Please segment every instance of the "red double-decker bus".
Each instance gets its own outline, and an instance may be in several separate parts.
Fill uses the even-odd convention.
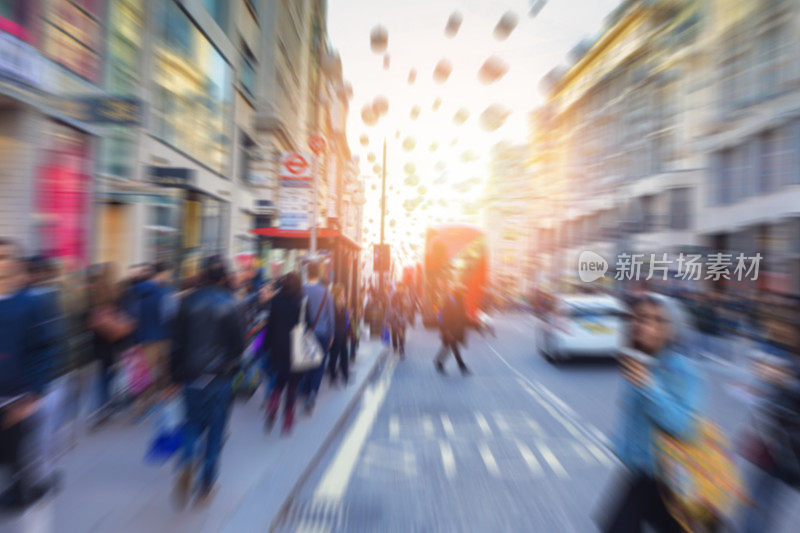
[[[482,304],[488,281],[488,261],[484,231],[476,227],[459,224],[451,224],[428,228],[426,235],[423,274],[422,313],[424,326],[431,327],[437,324],[437,317],[443,301],[447,280],[462,284],[465,290],[464,301],[468,317],[473,321],[477,321],[477,312]]]

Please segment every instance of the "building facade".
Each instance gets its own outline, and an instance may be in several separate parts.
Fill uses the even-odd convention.
[[[333,135],[333,128],[320,133],[321,116],[335,112],[339,123],[347,112],[347,97],[339,68],[336,87],[345,100],[319,97],[326,84],[320,60],[327,48],[325,0],[4,0],[0,5],[0,131],[0,189],[0,234],[18,239],[27,250],[56,255],[69,266],[111,261],[123,267],[145,261],[168,260],[180,265],[185,274],[195,271],[200,257],[213,253],[250,258],[262,251],[262,262],[271,260],[270,247],[264,248],[252,230],[281,224],[277,203],[278,165],[282,153],[306,150],[311,134]],[[328,197],[346,188],[328,188],[328,182],[346,182],[350,155],[345,145],[330,156],[333,162],[320,164],[331,173],[320,179],[320,227],[328,227]]]
[[[543,107],[531,116],[531,149],[535,155],[533,172],[541,182],[549,182],[552,201],[537,229],[542,262],[554,271],[553,279],[575,279],[579,252],[590,249],[612,260],[620,253],[673,254],[701,244],[697,216],[706,164],[702,151],[696,148],[710,91],[707,79],[707,56],[703,54],[703,23],[707,20],[706,3],[689,0],[658,1],[625,1],[611,14],[601,35],[594,42],[580,44],[571,54],[572,64],[544,79],[547,99]]]
[[[710,77],[714,93],[713,106],[706,122],[702,146],[709,160],[709,173],[704,190],[703,206],[698,219],[700,233],[709,246],[734,253],[763,254],[763,281],[761,288],[773,292],[800,295],[800,36],[800,5],[791,1],[752,2],[721,0],[714,3],[714,24],[708,38],[709,48],[720,51],[710,61]]]
[[[531,246],[534,210],[532,204],[535,198],[529,160],[530,150],[526,145],[514,145],[507,143],[498,143],[492,150],[489,172],[486,188],[484,212],[487,243],[491,262],[490,281],[494,287],[511,296],[526,294],[529,290],[533,278]]]

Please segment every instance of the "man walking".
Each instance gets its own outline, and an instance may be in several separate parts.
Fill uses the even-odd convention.
[[[41,405],[50,374],[50,350],[55,341],[51,335],[56,329],[43,327],[42,305],[38,299],[23,289],[24,279],[18,250],[12,242],[0,238],[0,465],[6,466],[10,472],[8,486],[0,486],[0,511],[23,510],[43,496],[51,486],[43,469],[40,433],[43,421]]]
[[[305,396],[305,409],[307,413],[311,413],[314,407],[318,390],[320,386],[328,360],[330,350],[334,335],[334,312],[333,299],[330,295],[327,286],[320,281],[320,264],[314,260],[307,264],[307,283],[304,287],[304,293],[307,300],[307,313],[310,318],[309,323],[313,323],[314,318],[319,316],[314,332],[324,352],[324,358],[321,365],[307,374],[304,380],[303,392]]]
[[[437,371],[444,374],[444,364],[451,350],[463,375],[468,375],[470,372],[460,356],[459,345],[464,343],[465,337],[465,330],[467,321],[466,312],[463,301],[463,290],[455,289],[445,296],[440,318],[440,326],[442,345],[434,361]]]
[[[181,508],[187,504],[192,487],[197,442],[205,435],[204,455],[199,483],[197,503],[204,504],[211,500],[217,475],[219,457],[223,443],[223,435],[229,413],[232,391],[232,380],[245,344],[245,333],[239,305],[226,287],[227,275],[226,265],[220,256],[212,256],[205,261],[202,286],[183,299],[179,306],[174,326],[171,368],[172,382],[182,388],[185,407],[184,438],[180,470],[174,488],[173,497],[175,505]]]

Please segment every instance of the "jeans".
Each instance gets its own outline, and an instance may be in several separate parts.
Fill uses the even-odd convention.
[[[226,377],[217,377],[202,388],[190,385],[186,385],[183,392],[184,396],[185,418],[184,425],[184,439],[182,447],[181,467],[190,466],[196,457],[197,442],[205,433],[205,444],[201,480],[202,488],[207,489],[211,487],[216,479],[219,459],[223,441],[223,436],[229,414],[232,397],[232,390],[231,379]]]
[[[329,340],[317,337],[318,340],[323,349],[324,355],[323,360],[319,367],[316,368],[307,372],[303,379],[303,383],[301,387],[301,392],[305,395],[308,402],[315,398],[320,386],[330,355],[329,344]]]
[[[337,370],[337,364],[345,381],[349,380],[349,356],[347,346],[347,338],[343,339],[336,339],[332,345],[328,368],[329,376],[332,381],[336,378]]]

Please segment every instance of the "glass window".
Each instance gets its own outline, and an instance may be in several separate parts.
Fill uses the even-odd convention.
[[[240,78],[241,84],[247,94],[251,96],[255,96],[255,69],[256,61],[254,56],[248,47],[243,42],[240,69]]]
[[[138,95],[140,75],[139,61],[142,39],[142,20],[143,14],[141,1],[135,0],[112,0],[108,5],[109,28],[108,37],[108,56],[106,79],[106,87],[109,93],[120,95]],[[130,178],[136,166],[137,148],[135,128],[124,126],[107,126],[107,133],[101,140],[100,165],[102,173],[122,178]]]
[[[691,218],[691,189],[687,188],[678,188],[670,191],[670,205],[669,214],[670,222],[669,224],[670,228],[678,230],[685,230],[690,228],[692,223]]]
[[[103,47],[103,32],[99,21],[103,15],[99,2],[83,2],[81,7],[68,0],[53,0],[48,10],[44,29],[45,37],[45,53],[53,60],[82,77],[95,83],[100,81],[101,67],[100,53]]]
[[[204,163],[214,170],[224,175],[229,173],[230,162],[232,117],[231,90],[231,68],[219,53],[173,1],[163,3],[164,14],[160,19],[162,23],[156,40],[153,76],[156,87],[152,104],[155,132],[165,141]]]
[[[791,50],[791,41],[786,24],[768,30],[760,36],[759,43],[760,55],[758,62],[761,71],[760,76],[761,82],[760,87],[761,96],[768,97],[778,94],[792,77],[791,69],[792,65]]]
[[[241,133],[240,155],[239,168],[239,175],[242,182],[246,183],[250,183],[250,163],[252,154],[255,148],[255,144],[251,138],[247,134],[242,131]]]
[[[761,135],[761,154],[760,177],[758,191],[762,193],[770,192],[775,189],[776,182],[777,162],[776,160],[779,152],[778,147],[779,138],[775,130],[766,132]]]
[[[212,17],[223,30],[227,32],[228,12],[229,0],[202,0],[203,5]]]
[[[718,205],[724,205],[730,203],[730,183],[733,171],[733,163],[734,155],[733,150],[729,149],[719,154],[717,178],[712,196],[714,203]]]

